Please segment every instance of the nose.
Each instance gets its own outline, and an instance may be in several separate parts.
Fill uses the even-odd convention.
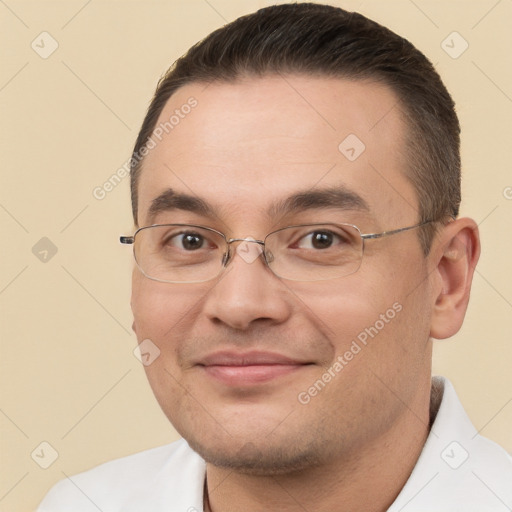
[[[291,314],[291,302],[288,291],[279,278],[275,276],[265,263],[262,255],[263,247],[252,239],[237,239],[230,242],[237,242],[232,248],[232,255],[225,270],[208,294],[204,304],[204,312],[212,322],[220,323],[238,330],[247,330],[253,327],[256,323],[277,324],[285,322]]]

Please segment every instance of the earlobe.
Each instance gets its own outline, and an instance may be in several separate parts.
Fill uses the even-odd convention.
[[[437,278],[437,285],[433,289],[434,293],[430,336],[439,339],[444,339],[453,336],[461,327],[466,311],[469,300],[471,285],[474,272],[480,253],[480,243],[477,224],[471,219],[463,218],[447,224],[438,238],[437,264],[434,271]]]

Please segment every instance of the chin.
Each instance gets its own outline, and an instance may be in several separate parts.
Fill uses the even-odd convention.
[[[239,473],[258,476],[267,476],[289,474],[296,472],[301,472],[308,468],[316,467],[324,463],[323,458],[320,454],[318,446],[304,446],[304,442],[300,444],[292,443],[289,439],[278,444],[269,442],[264,438],[257,443],[250,441],[237,443],[233,440],[225,446],[218,445],[214,446],[191,439],[186,439],[190,446],[208,463],[214,466],[231,470]],[[237,449],[237,444],[241,447]]]

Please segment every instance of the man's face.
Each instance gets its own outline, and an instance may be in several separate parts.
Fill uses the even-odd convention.
[[[233,244],[233,258],[218,279],[196,284],[172,284],[153,281],[134,268],[132,306],[138,342],[149,338],[162,353],[145,371],[158,401],[175,428],[207,462],[262,473],[280,472],[351,456],[380,439],[391,427],[419,421],[419,405],[429,392],[431,348],[429,330],[431,304],[427,265],[415,230],[366,242],[361,268],[351,275],[326,281],[304,282],[279,279],[261,259],[244,258]],[[165,122],[193,96],[198,103],[146,157],[139,185],[138,225],[180,223],[211,227],[233,238],[263,239],[267,233],[289,225],[321,223],[358,225],[362,233],[376,233],[415,224],[419,221],[416,193],[406,178],[405,130],[396,97],[387,87],[369,82],[295,76],[248,78],[235,83],[195,84],[184,86],[168,102],[158,122]],[[360,197],[366,208],[341,200],[336,204],[303,201],[298,209],[279,209],[292,196],[330,190],[346,190]],[[153,201],[171,188],[174,193],[202,199],[214,213],[206,215],[182,201],[150,218],[148,213]],[[366,146],[365,150],[353,136],[339,146],[352,133]]]

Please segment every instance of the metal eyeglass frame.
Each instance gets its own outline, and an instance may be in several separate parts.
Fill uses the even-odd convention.
[[[352,224],[344,223],[335,224],[333,223],[322,223],[304,224],[287,226],[271,232],[266,235],[263,240],[257,240],[250,238],[229,238],[223,233],[215,229],[204,226],[191,224],[155,224],[138,228],[132,236],[119,236],[120,243],[129,245],[133,245],[137,234],[142,231],[150,228],[170,226],[183,226],[203,229],[217,234],[225,240],[227,249],[222,258],[221,267],[217,275],[206,280],[198,281],[172,281],[159,279],[149,276],[140,266],[134,253],[134,258],[137,266],[144,276],[150,279],[158,282],[178,284],[197,283],[210,281],[219,275],[229,262],[231,258],[231,254],[230,247],[232,243],[237,242],[255,243],[261,246],[263,258],[267,267],[278,277],[283,278],[275,273],[269,264],[273,261],[268,259],[265,247],[265,241],[269,236],[285,229],[303,227],[325,226],[330,224],[341,226],[349,226],[358,231],[362,241],[361,258],[361,262],[364,255],[365,240],[370,239],[377,239],[418,228],[436,221],[432,220],[428,220],[414,225],[381,232],[382,233],[362,233],[358,227]],[[344,277],[358,271],[360,266],[353,272],[340,277]],[[325,279],[317,279],[319,281]]]

